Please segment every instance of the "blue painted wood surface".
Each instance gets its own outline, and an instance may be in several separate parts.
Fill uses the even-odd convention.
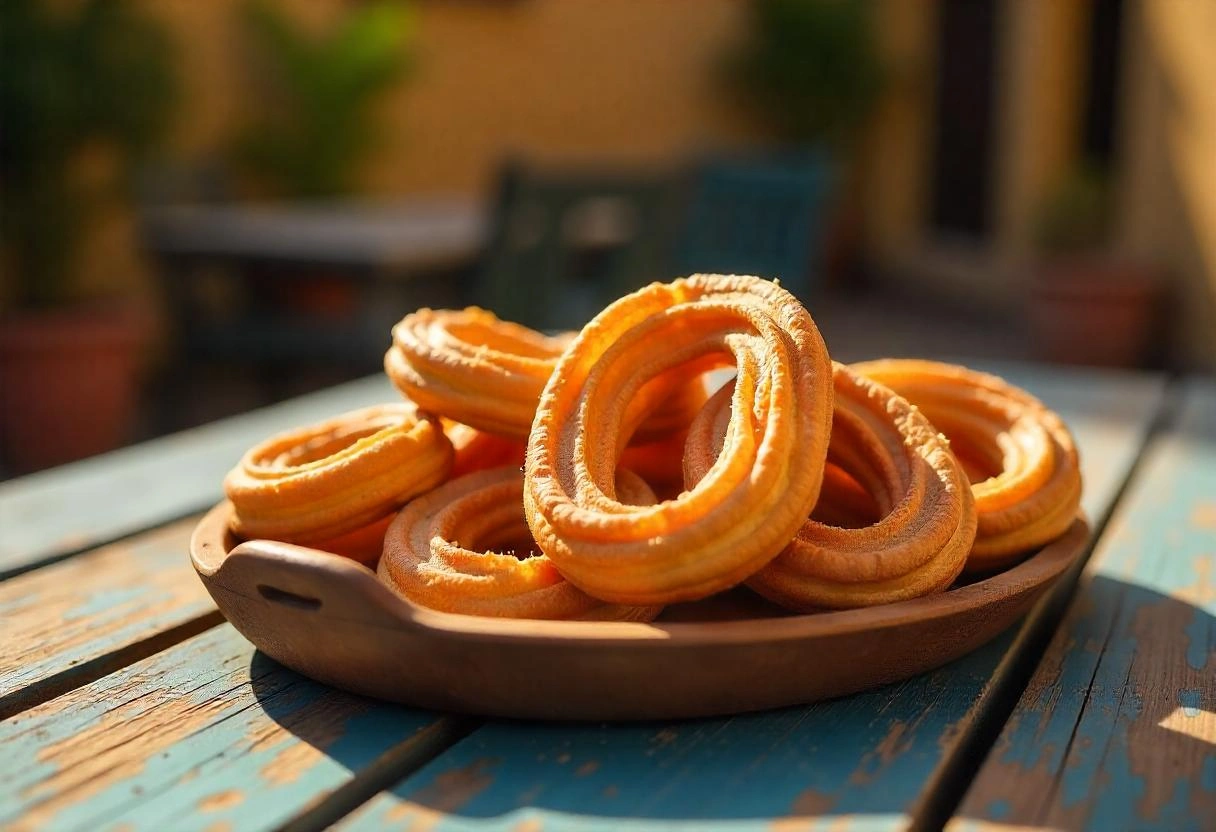
[[[940,670],[886,688],[809,707],[753,716],[628,727],[571,727],[494,723],[477,730],[407,781],[377,797],[343,824],[344,830],[410,828],[411,822],[434,832],[531,829],[647,832],[660,829],[771,830],[900,830],[919,815],[949,759],[993,699],[1002,695],[999,669],[1015,640],[1012,632],[983,649]],[[1084,507],[1092,518],[1106,515],[1138,454],[1161,400],[1161,382],[1117,373],[1078,385],[1071,376],[1005,373],[1055,407],[1074,429],[1080,448],[1085,482]]]
[[[249,830],[272,829],[305,811],[386,756],[395,754],[436,725],[436,716],[380,704],[316,684],[259,655],[231,626],[223,625],[0,724],[4,764],[0,771],[0,828],[19,830]]]
[[[878,691],[806,708],[732,719],[624,727],[564,727],[498,722],[481,729],[349,819],[351,828],[408,827],[406,819],[441,829],[685,828],[756,829],[887,829],[903,826],[937,785],[943,766],[993,695],[994,675],[1013,642],[1012,634],[948,668]],[[0,768],[0,828],[265,829],[328,810],[336,816],[359,795],[372,795],[385,772],[410,770],[396,763],[450,722],[328,690],[257,656],[241,637],[224,625],[0,723],[5,762]],[[1083,454],[1086,511],[1103,516],[1137,455],[1145,428],[1155,412],[1161,382],[1143,377],[1042,374],[1016,366],[1007,374],[1058,408],[1076,430]],[[144,573],[135,568],[107,592],[70,607],[108,627]],[[172,556],[182,571],[165,568],[163,590],[170,594],[198,585],[181,550]],[[75,560],[12,580],[26,581],[70,567]],[[105,583],[103,569],[86,570],[97,586]]]
[[[0,583],[0,711],[1,717],[91,680],[221,620],[213,602],[191,568],[186,553],[194,521],[189,519]]]
[[[1007,824],[1101,831],[1117,829],[1216,830],[1216,383],[1193,384],[1186,392],[1177,421],[1148,451],[1121,507],[1092,558],[1070,611],[964,802],[952,832]]]
[[[249,447],[275,433],[362,406],[400,399],[386,378],[380,374],[118,451],[0,484],[0,579],[33,566],[206,509],[222,497],[221,479]]]

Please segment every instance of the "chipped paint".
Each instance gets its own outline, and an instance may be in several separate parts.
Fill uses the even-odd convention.
[[[186,550],[194,520],[186,521],[0,583],[0,608],[4,608],[4,639],[7,649],[0,652],[0,697],[20,691],[27,696],[41,683],[61,673],[213,611],[215,606],[181,554]]]
[[[1195,505],[1190,518],[1190,524],[1197,529],[1216,531],[1216,502],[1205,502]]]
[[[276,827],[321,798],[433,721],[433,717],[335,692],[254,655],[253,648],[227,624],[0,724],[0,740],[14,764],[0,774],[0,827],[22,829],[63,828],[93,829],[126,823],[137,829],[201,832],[214,822],[241,828]],[[250,797],[242,802],[216,797],[236,788]]]
[[[807,789],[798,794],[789,809],[789,814],[795,817],[804,816],[815,817],[827,814],[831,811],[836,801],[832,795],[821,792],[815,789]]]
[[[198,802],[199,811],[206,813],[218,811],[235,807],[244,801],[245,797],[243,793],[237,790],[229,789],[207,796]]]
[[[398,812],[412,830],[599,830],[704,829],[710,819],[720,830],[762,830],[790,806],[817,813],[801,818],[814,832],[902,828],[935,768],[954,748],[1010,641],[1006,638],[945,669],[878,691],[806,708],[726,720],[705,720],[664,727],[524,726],[496,723],[471,735],[390,793],[382,794],[349,820],[347,826],[379,828],[389,812]],[[142,689],[148,699],[179,698],[202,704],[224,699],[229,706],[200,724],[182,723],[187,733],[168,731],[148,748],[148,765],[56,815],[55,822],[86,829],[117,822],[139,829],[276,828],[372,763],[383,751],[427,721],[408,712],[340,696],[265,662],[252,685],[249,646],[241,653],[167,651],[183,663],[169,669],[166,655],[139,664]],[[1101,469],[1087,469],[1086,509],[1100,515],[1135,452],[1133,443],[1120,444],[1147,422],[1090,430],[1083,416],[1076,423],[1084,457],[1100,461]],[[61,745],[56,759],[63,759],[70,730],[85,730],[114,706],[101,701],[110,679],[89,686],[95,700],[66,695],[54,714],[40,707],[21,722],[21,742],[41,748]],[[196,811],[201,803],[235,785],[259,796],[232,807],[215,803],[211,814]],[[56,771],[51,760],[34,761],[15,783],[20,789]],[[1087,440],[1099,433],[1112,453],[1088,454]],[[108,733],[95,737],[102,754],[119,755]],[[130,602],[116,591],[101,608]],[[1089,736],[1079,737],[1073,748],[1097,748]],[[1216,767],[1204,767],[1201,782],[1216,781]],[[817,794],[834,801],[834,809],[816,808]],[[12,793],[13,782],[0,778],[0,796]],[[0,725],[0,740],[17,736]],[[200,677],[199,667],[217,669]]]
[[[1075,602],[958,812],[963,817],[1065,829],[1105,830],[1138,826],[1176,830],[1200,830],[1216,813],[1216,782],[1208,787],[1204,774],[1216,764],[1216,602],[1211,577],[1216,551],[1212,534],[1194,524],[1193,497],[1216,492],[1216,389],[1193,390],[1176,432],[1166,434],[1147,454],[1139,474],[1099,544]],[[960,819],[950,825],[952,830],[965,828]]]
[[[259,771],[261,778],[268,784],[277,786],[295,782],[306,772],[323,759],[325,750],[342,737],[350,719],[367,710],[370,703],[364,700],[354,700],[343,694],[334,693],[324,695],[306,708],[301,708],[268,730],[269,726],[259,726],[259,736],[253,745],[254,749],[274,747],[273,756]],[[309,723],[307,743],[294,739],[305,719]]]

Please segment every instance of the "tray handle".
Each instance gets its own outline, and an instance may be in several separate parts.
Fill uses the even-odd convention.
[[[415,619],[416,608],[384,586],[368,568],[352,560],[303,547],[276,541],[255,539],[243,542],[233,548],[209,580],[253,605],[281,608],[284,615],[319,614],[396,628],[420,626]]]

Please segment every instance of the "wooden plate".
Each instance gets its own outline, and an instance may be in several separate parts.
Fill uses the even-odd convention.
[[[364,566],[328,553],[271,541],[238,542],[227,532],[231,506],[222,502],[198,524],[191,541],[191,560],[214,600],[231,623],[263,652],[298,672],[341,689],[420,707],[506,717],[605,720],[657,719],[727,714],[812,702],[907,678],[944,664],[980,646],[1013,624],[1083,551],[1089,530],[1080,518],[1065,536],[1004,573],[933,596],[874,608],[791,616],[742,591],[699,603],[668,608],[656,623],[585,622],[510,620],[441,613],[413,605],[392,593]]]

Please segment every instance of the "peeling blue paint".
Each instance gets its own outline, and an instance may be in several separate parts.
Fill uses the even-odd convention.
[[[1157,727],[1178,707],[1190,718],[1216,703],[1216,679],[1210,672],[1216,632],[1216,600],[1196,603],[1189,599],[1208,597],[1195,564],[1204,559],[1213,565],[1206,574],[1216,574],[1216,542],[1210,532],[1192,526],[1197,496],[1216,495],[1216,386],[1193,387],[1177,426],[1151,447],[1116,516],[1099,545],[1074,602],[1044,661],[998,740],[1000,768],[981,774],[975,792],[989,795],[1009,786],[1022,770],[1036,769],[1034,777],[1055,777],[1060,787],[1044,808],[1016,807],[1010,815],[989,799],[980,811],[984,819],[1051,824],[1055,813],[1070,817],[1080,811],[1085,829],[1098,831],[1143,826],[1166,829],[1201,829],[1206,821],[1193,816],[1192,796],[1216,778],[1216,747],[1186,734]],[[1172,746],[1178,749],[1175,760],[1198,760],[1198,767],[1161,782],[1173,770],[1153,764],[1147,743],[1156,754]],[[1146,756],[1135,770],[1132,757],[1137,750]],[[1060,664],[1054,686],[1047,676]],[[1183,744],[1199,742],[1198,751]]]

